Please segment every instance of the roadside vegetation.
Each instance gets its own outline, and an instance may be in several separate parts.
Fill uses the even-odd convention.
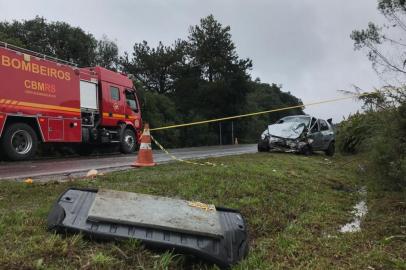
[[[328,159],[321,153],[309,157],[289,154],[258,153],[209,160],[218,163],[224,163],[226,167],[197,166],[180,163],[172,163],[155,167],[115,173],[91,179],[77,179],[69,182],[57,183],[53,182],[28,184],[13,182],[0,182],[0,269],[209,269],[217,269],[194,258],[167,252],[150,251],[136,241],[117,242],[113,241],[94,241],[79,235],[59,235],[46,231],[46,218],[51,206],[61,192],[71,186],[104,188],[173,197],[204,202],[239,209],[247,220],[250,240],[250,251],[248,257],[233,269],[283,269],[292,268],[331,269],[406,269],[405,213],[406,207],[404,199],[406,194],[394,188],[372,174],[372,168],[361,155],[349,157],[337,156]],[[351,209],[360,198],[359,189],[365,186],[367,190],[367,203],[369,211],[362,223],[360,233],[340,233],[338,228],[352,219]]]
[[[378,89],[374,95],[366,96],[359,98],[363,103],[363,111],[350,116],[339,125],[337,141],[339,150],[345,154],[364,153],[373,166],[376,175],[395,185],[399,189],[406,189],[406,85],[406,63],[405,46],[403,39],[406,33],[406,2],[398,0],[378,0],[378,10],[387,20],[386,25],[380,25],[370,22],[367,29],[353,31],[351,35],[356,50],[365,50],[371,62],[373,67],[377,74],[386,84],[382,89]],[[359,94],[360,89],[355,87]]]
[[[375,109],[368,110],[363,113],[358,113],[351,116],[340,124],[337,140],[339,149],[343,154],[351,154],[362,153],[367,156],[373,167],[377,176],[381,176],[388,181],[396,184],[398,188],[406,188],[406,103],[403,101],[400,106],[387,108],[385,110]]]

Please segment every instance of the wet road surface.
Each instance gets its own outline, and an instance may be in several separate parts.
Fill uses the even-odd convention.
[[[43,181],[68,179],[74,177],[81,177],[86,175],[89,170],[94,169],[104,173],[114,171],[125,170],[129,169],[134,162],[136,155],[123,155],[118,154],[112,155],[85,157],[77,157],[65,159],[49,159],[19,162],[0,162],[0,179],[17,180],[23,180],[28,178],[37,179]],[[248,153],[253,153],[257,151],[255,144],[247,144],[243,145],[212,146],[204,147],[199,147],[175,149],[169,150],[170,153],[181,159],[195,159],[233,155]],[[156,150],[154,153],[154,161],[158,163],[165,163],[173,160],[170,157],[161,151]]]

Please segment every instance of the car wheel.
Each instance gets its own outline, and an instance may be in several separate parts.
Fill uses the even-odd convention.
[[[4,151],[4,155],[9,159],[14,161],[18,161],[25,160],[29,159],[36,153],[38,145],[38,141],[37,136],[34,130],[28,125],[24,123],[15,123],[8,127],[5,131],[2,139],[1,140],[1,144]]]
[[[137,146],[137,142],[135,132],[130,129],[125,129],[125,131],[123,133],[121,140],[120,149],[122,153],[127,154],[134,153],[135,151]]]
[[[328,150],[325,150],[325,154],[328,156],[333,156],[335,153],[335,144],[336,143],[332,142],[328,145],[330,146],[326,149]]]

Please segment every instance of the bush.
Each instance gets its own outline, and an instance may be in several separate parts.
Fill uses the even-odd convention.
[[[366,114],[356,113],[356,114],[349,116],[349,118],[338,125],[337,134],[337,147],[341,153],[350,154],[355,154],[361,152],[367,145],[366,141],[369,139],[376,129],[376,120],[373,113]]]
[[[361,152],[366,153],[369,158],[373,168],[384,177],[394,180],[395,183],[402,187],[406,187],[406,104],[402,103],[399,107],[382,111],[378,111],[362,113],[358,113],[350,117],[339,125],[337,137],[337,144],[340,152],[350,154]]]
[[[396,109],[377,115],[380,126],[379,130],[374,135],[371,139],[370,157],[374,167],[383,175],[395,180],[399,184],[403,187],[406,187],[406,104],[403,104]]]

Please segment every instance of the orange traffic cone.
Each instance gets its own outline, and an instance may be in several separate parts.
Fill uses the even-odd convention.
[[[156,164],[153,160],[151,144],[151,139],[150,135],[149,126],[148,124],[145,124],[143,133],[141,137],[141,142],[139,151],[136,162],[131,166],[136,167],[146,167],[155,166]]]

